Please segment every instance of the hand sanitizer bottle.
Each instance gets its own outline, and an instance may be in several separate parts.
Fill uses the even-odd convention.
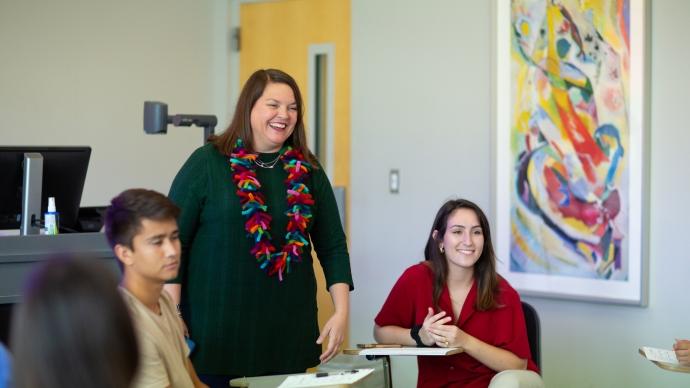
[[[44,216],[45,234],[48,235],[56,235],[59,233],[58,228],[58,214],[56,210],[55,199],[54,197],[49,197],[48,209]]]

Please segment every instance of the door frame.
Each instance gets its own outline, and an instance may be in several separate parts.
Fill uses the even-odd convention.
[[[334,167],[335,161],[334,154],[335,150],[334,147],[335,125],[334,121],[335,99],[335,47],[333,43],[325,43],[323,44],[311,44],[308,48],[308,75],[307,87],[309,94],[309,106],[312,108],[307,111],[307,128],[309,128],[308,139],[308,144],[312,152],[316,152],[316,137],[314,133],[317,127],[315,110],[316,104],[316,93],[314,93],[316,81],[316,55],[325,54],[327,59],[327,71],[326,112],[326,151],[327,155],[325,163],[326,167],[325,171],[330,181],[334,183]]]

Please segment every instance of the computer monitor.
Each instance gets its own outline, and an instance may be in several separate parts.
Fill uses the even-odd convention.
[[[0,229],[19,229],[21,220],[23,165],[25,153],[40,153],[43,158],[43,172],[41,202],[41,215],[47,211],[48,197],[55,197],[56,207],[59,214],[59,225],[62,232],[71,231],[77,228],[78,214],[91,151],[91,147],[85,146],[0,146]]]

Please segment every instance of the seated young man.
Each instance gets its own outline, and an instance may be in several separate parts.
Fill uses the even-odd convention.
[[[105,214],[105,233],[123,271],[121,292],[129,308],[137,333],[141,358],[139,370],[134,383],[134,387],[206,387],[198,378],[189,357],[190,351],[184,339],[183,328],[170,295],[162,289],[165,282],[176,277],[180,264],[181,250],[176,219],[180,210],[165,196],[154,191],[142,189],[131,189],[123,192],[113,199]]]

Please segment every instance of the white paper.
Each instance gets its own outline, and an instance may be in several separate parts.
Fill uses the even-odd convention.
[[[362,369],[357,369],[353,372],[352,370],[333,371],[329,372],[327,376],[319,377],[314,373],[296,375],[288,376],[278,388],[316,387],[334,385],[347,385],[352,384],[372,373],[375,369],[367,368]]]
[[[651,361],[663,362],[664,363],[677,365],[678,361],[676,357],[675,352],[671,350],[649,347],[643,347],[641,348],[645,355],[645,357]]]

